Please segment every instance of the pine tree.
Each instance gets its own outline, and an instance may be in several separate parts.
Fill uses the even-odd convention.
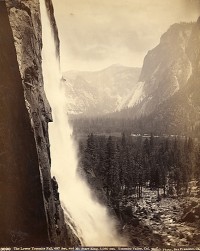
[[[85,172],[87,173],[91,171],[91,169],[94,173],[97,166],[98,161],[97,160],[97,153],[96,148],[95,139],[93,134],[89,134],[91,135],[88,135],[86,147],[84,156],[83,160],[83,164]]]
[[[127,141],[127,139],[124,132],[122,135],[121,141],[120,158],[119,164],[120,170],[120,181],[122,185],[122,189],[124,192],[125,193],[129,193],[132,188],[133,184],[132,171],[132,166],[130,158],[130,154],[129,147]]]
[[[120,191],[120,186],[119,173],[119,169],[118,164],[116,161],[116,149],[115,144],[111,136],[109,136],[107,141],[106,150],[105,164],[107,173],[107,177],[106,181],[107,187],[107,193],[108,197],[113,196],[115,196],[118,191]]]

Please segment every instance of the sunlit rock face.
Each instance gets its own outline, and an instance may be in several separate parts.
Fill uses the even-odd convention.
[[[200,110],[200,98],[199,100],[200,90],[199,80],[200,74],[200,51],[199,47],[200,39],[200,24],[199,20],[195,23],[190,24],[191,30],[187,39],[186,44],[184,48],[185,56],[190,65],[190,71],[184,64],[180,65],[180,71],[183,77],[185,74],[185,77],[179,81],[180,85],[180,89],[171,96],[168,99],[155,109],[151,116],[152,125],[154,128],[160,126],[160,132],[166,132],[187,134],[191,134],[195,136],[199,136],[200,120],[199,112]]]
[[[1,120],[1,130],[0,135],[1,147],[0,162],[1,168],[0,187],[1,191],[0,202],[0,246],[16,246],[20,245],[41,246],[54,245],[69,246],[79,242],[65,223],[63,211],[62,211],[57,190],[57,185],[56,181],[51,179],[48,131],[48,122],[52,120],[51,115],[51,110],[46,98],[43,87],[43,81],[41,63],[42,36],[39,0],[7,0],[0,2],[1,38],[0,42],[1,64],[0,98]],[[49,0],[47,5],[55,32],[56,28],[51,1]]]
[[[129,113],[132,118],[141,118],[142,128],[143,131],[150,132],[172,134],[199,134],[200,122],[199,112],[200,108],[199,96],[200,90],[199,86],[200,64],[199,54],[200,30],[200,22],[198,18],[198,21],[193,23],[185,23],[175,24],[170,27],[167,32],[162,35],[159,45],[148,52],[145,58],[139,81],[133,88],[131,95],[129,96],[124,104],[123,108],[129,107],[128,112],[122,111],[121,115]]]
[[[134,86],[132,93],[124,105],[124,107],[137,107],[136,111],[135,116],[139,116],[143,114],[148,114],[153,111],[159,104],[166,100],[173,95],[183,87],[187,82],[192,72],[192,66],[187,54],[186,48],[192,31],[193,24],[183,23],[172,25],[167,32],[162,35],[159,45],[153,49],[149,51],[144,59],[143,67],[141,73],[138,84],[136,89]]]

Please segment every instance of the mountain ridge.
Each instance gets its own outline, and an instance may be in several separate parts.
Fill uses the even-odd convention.
[[[89,115],[106,114],[113,111],[117,110],[122,101],[128,94],[133,85],[137,82],[140,72],[140,68],[136,67],[129,67],[116,64],[103,69],[99,71],[70,71],[63,73],[63,81],[65,88],[66,97],[67,103],[67,110],[69,114],[82,114]]]
[[[190,61],[186,52],[186,48],[191,32],[193,24],[183,23],[171,25],[167,32],[166,32],[161,36],[160,43],[156,47],[149,51],[145,57],[139,80],[137,84],[137,90],[133,89],[133,94],[126,102],[122,108],[131,107],[138,104],[138,100],[141,102],[140,106],[137,110],[135,114],[137,117],[143,114],[148,114],[152,112],[156,107],[158,105],[168,98],[173,95],[186,84],[189,77],[190,77],[192,68]],[[138,98],[134,101],[133,97],[138,89],[140,89],[140,94]]]
[[[125,118],[129,117],[135,119],[139,131],[139,124],[142,124],[143,130],[147,132],[154,132],[155,130],[160,133],[175,133],[190,134],[196,132],[197,134],[200,127],[200,86],[199,82],[200,76],[200,50],[199,46],[200,42],[200,17],[196,23],[182,23],[172,25],[167,32],[162,35],[160,44],[152,50],[148,52],[145,58],[139,81],[136,85],[143,85],[143,89],[137,99],[139,101],[131,104],[131,100],[134,96],[135,92],[129,98],[122,108],[120,112],[110,116]]]

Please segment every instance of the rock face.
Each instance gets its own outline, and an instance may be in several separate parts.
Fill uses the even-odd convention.
[[[154,131],[155,128],[159,128],[161,133],[186,133],[191,130],[195,130],[195,128],[199,128],[199,112],[200,108],[199,97],[199,80],[198,82],[200,71],[199,66],[200,58],[199,60],[200,24],[199,19],[196,23],[182,23],[172,25],[166,33],[161,37],[160,44],[148,53],[145,58],[139,81],[136,86],[134,84],[132,93],[123,106],[130,108],[129,113],[133,117],[149,116],[145,121],[145,130]]]
[[[137,88],[134,88],[132,95],[128,99],[125,106],[130,107],[134,106],[140,103],[140,109],[138,109],[137,115],[144,113],[147,114],[154,110],[156,106],[157,106],[165,100],[167,99],[179,90],[186,84],[192,72],[192,66],[187,54],[186,50],[189,38],[191,34],[193,24],[181,23],[183,24],[176,24],[172,25],[166,33],[162,35],[159,45],[150,51],[149,51],[144,60],[143,66],[139,80],[137,84]]]
[[[41,22],[40,15],[39,0],[8,0],[0,2],[0,18],[2,25],[0,29],[0,38],[1,69],[0,94],[1,124],[0,138],[1,146],[0,163],[1,167],[0,190],[1,188],[0,205],[0,246],[45,246],[49,245],[70,246],[79,244],[78,238],[74,235],[69,227],[65,222],[64,215],[60,203],[55,179],[51,179],[50,166],[51,161],[50,157],[48,131],[48,122],[52,121],[51,114],[51,110],[45,95],[43,87],[43,81],[41,63],[41,51],[42,47],[41,34]],[[58,41],[57,45],[59,54],[59,41],[53,11],[51,0],[46,1],[54,31]]]
[[[0,202],[0,246],[10,246],[24,244],[29,245],[35,241],[40,245],[47,245],[49,242],[46,215],[44,204],[42,186],[40,179],[40,175],[39,164],[37,160],[37,150],[29,117],[25,104],[22,82],[18,66],[12,33],[9,22],[5,2],[0,1],[0,17],[2,25],[0,31],[1,74],[0,88],[1,96],[0,102],[1,116],[1,131],[0,135],[1,147],[0,166],[1,164],[0,187],[1,191]]]
[[[140,68],[135,68],[118,65],[113,65],[109,67],[100,71],[89,72],[83,71],[69,71],[64,73],[63,76],[65,86],[67,105],[67,110],[69,114],[80,114],[88,116],[100,115],[108,113],[113,112],[120,109],[125,97],[128,95],[132,87],[137,81],[139,77],[140,72]]]
[[[187,134],[191,134],[196,137],[196,136],[200,136],[199,132],[200,124],[200,98],[199,100],[200,92],[200,84],[199,80],[200,76],[200,50],[199,46],[200,42],[200,20],[193,24],[191,28],[191,32],[186,44],[185,51],[191,66],[191,71],[187,78],[183,79],[180,83],[180,89],[173,95],[168,98],[168,99],[155,109],[151,116],[151,120],[153,121],[153,127],[158,127],[159,124],[163,124],[163,127],[159,129],[163,132],[167,132]],[[183,72],[187,72],[187,69],[185,65],[183,65],[180,70]]]

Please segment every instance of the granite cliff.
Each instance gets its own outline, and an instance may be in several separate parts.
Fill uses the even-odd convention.
[[[0,188],[1,192],[0,201],[0,246],[52,246],[56,245],[63,246],[71,246],[78,245],[79,241],[67,223],[59,199],[58,186],[56,180],[51,178],[51,160],[49,148],[48,127],[48,123],[52,121],[51,113],[51,109],[44,93],[41,63],[42,35],[39,0],[6,0],[0,2],[0,19],[1,23],[0,34],[0,64],[1,68],[0,75],[0,108],[1,112],[0,129],[0,140],[1,144],[0,157],[1,174],[0,179]],[[51,0],[46,0],[46,4],[57,44],[57,52],[59,55],[59,39]]]
[[[145,57],[140,77],[138,83],[133,85],[133,89],[123,106],[121,112],[117,116],[122,117],[138,119],[134,130],[140,132],[153,132],[156,134],[181,134],[186,135],[199,136],[199,63],[199,49],[200,27],[200,18],[197,22],[191,23],[184,23],[174,24],[169,28],[167,32],[163,34],[158,45],[153,49],[149,51]]]
[[[148,114],[155,110],[156,107],[173,95],[185,86],[192,73],[192,67],[191,62],[188,57],[187,50],[188,42],[192,31],[193,23],[181,23],[179,24],[173,24],[161,37],[159,45],[153,49],[149,51],[144,59],[143,67],[141,73],[137,86],[137,88],[133,87],[133,92],[127,100],[125,106],[130,107],[139,106],[136,116],[143,114]]]

